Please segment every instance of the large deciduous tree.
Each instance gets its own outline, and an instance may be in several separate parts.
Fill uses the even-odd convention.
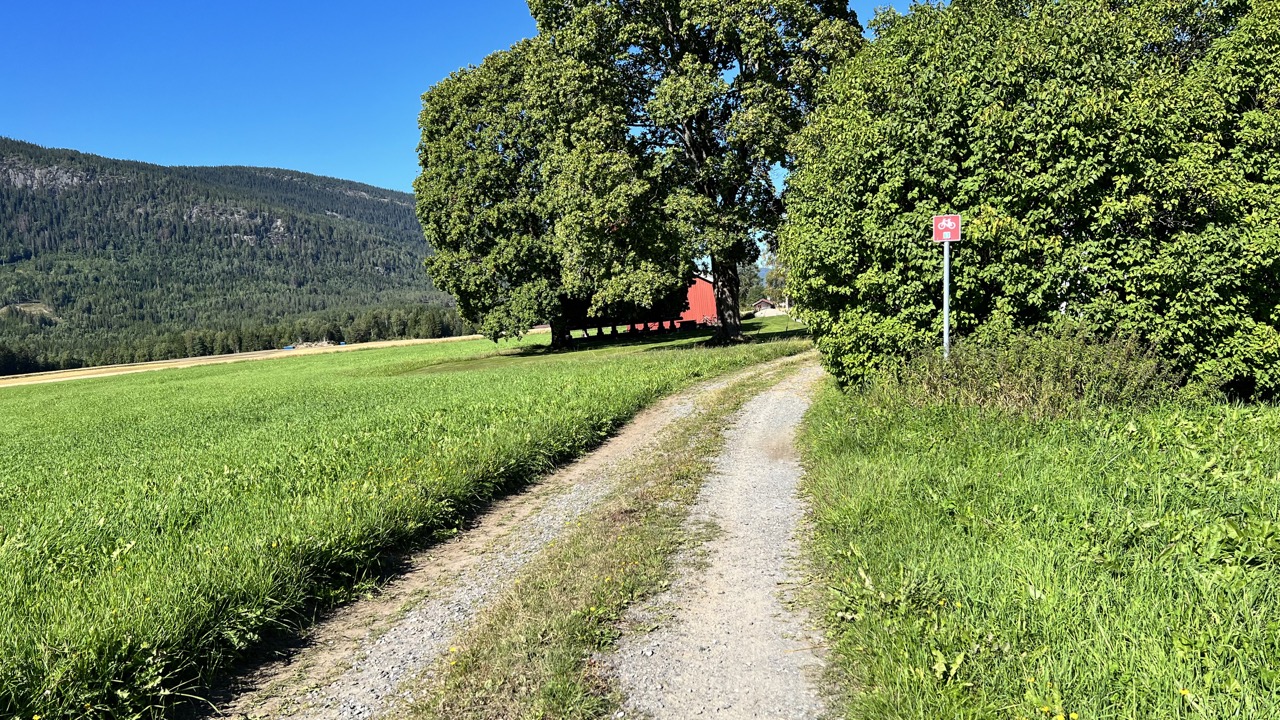
[[[915,5],[908,14],[878,16],[875,41],[832,75],[812,124],[796,140],[797,165],[787,184],[787,225],[781,233],[781,253],[790,269],[789,287],[832,371],[845,382],[858,381],[882,363],[931,343],[940,336],[940,249],[928,240],[929,217],[935,213],[960,212],[965,216],[965,240],[953,249],[953,331],[980,343],[1070,317],[1101,333],[1137,334],[1197,376],[1244,390],[1280,391],[1280,146],[1280,60],[1280,18],[1277,1],[1137,0],[1117,4],[1084,0],[956,0],[948,6]]]
[[[425,93],[419,122],[423,135],[418,149],[421,172],[414,185],[419,220],[433,252],[425,264],[436,285],[456,297],[461,314],[492,339],[518,336],[539,322],[551,321],[554,343],[568,336],[562,309],[566,300],[557,284],[559,265],[549,241],[553,220],[540,196],[546,186],[544,151],[547,129],[532,120],[524,89],[527,70],[541,59],[538,46],[528,41],[488,57],[480,65],[458,71]]]
[[[593,67],[556,53],[544,39],[535,37],[488,57],[478,66],[458,71],[423,95],[419,152],[421,173],[415,184],[418,217],[434,253],[425,263],[436,285],[456,296],[461,313],[491,339],[517,337],[539,322],[550,322],[555,347],[568,343],[570,328],[585,326],[588,316],[628,319],[682,291],[690,271],[691,251],[672,225],[648,209],[659,202],[653,159],[637,151],[619,99],[621,86],[609,68]]]
[[[615,83],[633,142],[631,147],[654,171],[663,195],[649,211],[663,216],[653,224],[673,228],[692,244],[694,255],[707,260],[716,285],[717,307],[725,337],[739,337],[739,266],[756,260],[759,240],[771,240],[783,209],[769,174],[788,163],[787,142],[809,113],[816,88],[834,59],[852,54],[861,44],[861,28],[845,2],[815,0],[529,0],[541,34],[557,53],[598,71]]]

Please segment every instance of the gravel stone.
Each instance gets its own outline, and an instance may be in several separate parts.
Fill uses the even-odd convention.
[[[711,523],[720,530],[711,540],[682,557],[683,572],[667,592],[631,615],[632,626],[659,627],[648,634],[625,635],[610,663],[627,697],[622,717],[685,718],[707,715],[730,719],[806,720],[823,716],[824,704],[817,681],[823,665],[820,634],[813,630],[804,612],[792,607],[790,590],[799,582],[797,533],[804,519],[804,505],[797,495],[802,470],[793,451],[794,433],[810,403],[810,392],[823,371],[811,365],[747,403],[727,433],[725,446],[687,521],[692,532]]]

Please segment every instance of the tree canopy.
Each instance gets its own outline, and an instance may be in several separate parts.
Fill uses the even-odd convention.
[[[667,195],[659,209],[691,243],[695,257],[705,259],[716,286],[717,304],[724,335],[739,335],[739,266],[756,260],[759,240],[771,240],[783,209],[769,174],[788,163],[787,139],[803,125],[817,86],[833,62],[853,53],[861,44],[861,28],[846,3],[823,0],[673,0],[631,3],[621,0],[529,0],[541,34],[560,52],[592,67],[607,68],[618,81],[627,122],[637,140],[632,149],[653,158]]]
[[[834,73],[812,122],[795,140],[796,167],[789,179],[781,253],[790,271],[789,288],[831,369],[844,382],[856,382],[890,358],[916,351],[940,337],[940,250],[928,238],[930,215],[957,211],[965,216],[965,240],[953,249],[953,332],[975,342],[993,342],[1015,330],[1040,328],[1068,318],[1101,333],[1139,336],[1197,377],[1247,392],[1280,390],[1280,154],[1280,65],[1273,50],[1280,45],[1276,0],[1216,3],[1187,0],[1148,0],[1101,4],[1084,0],[958,0],[946,6],[916,5],[908,14],[882,13],[873,24],[877,39]]]
[[[462,313],[495,338],[518,333],[541,319],[555,324],[577,314],[620,316],[659,304],[683,290],[699,261],[713,274],[723,332],[730,337],[739,335],[739,266],[755,260],[760,240],[770,240],[782,213],[770,173],[788,163],[787,140],[811,110],[815,87],[835,58],[850,54],[862,41],[856,18],[841,3],[792,0],[781,2],[683,0],[664,2],[531,0],[540,35],[450,77],[424,95],[418,213],[436,255],[427,262],[436,284],[457,296]]]
[[[486,58],[480,65],[457,72],[424,94],[419,152],[422,173],[415,184],[418,215],[435,254],[427,260],[428,270],[438,283],[457,298],[461,312],[492,339],[517,336],[541,321],[551,322],[555,343],[565,342],[570,327],[584,325],[588,316],[624,318],[661,303],[684,289],[690,272],[687,246],[661,216],[646,211],[657,201],[652,164],[631,147],[635,142],[609,89],[618,87],[597,70],[556,54],[546,42],[536,37]]]

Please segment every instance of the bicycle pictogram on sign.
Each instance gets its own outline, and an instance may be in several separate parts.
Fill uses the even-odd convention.
[[[933,240],[936,242],[952,242],[960,240],[961,234],[961,219],[959,215],[941,215],[933,217]]]

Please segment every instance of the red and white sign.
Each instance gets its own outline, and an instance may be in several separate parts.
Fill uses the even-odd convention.
[[[952,242],[959,241],[961,237],[961,219],[960,215],[941,215],[933,217],[933,240],[936,242]]]

